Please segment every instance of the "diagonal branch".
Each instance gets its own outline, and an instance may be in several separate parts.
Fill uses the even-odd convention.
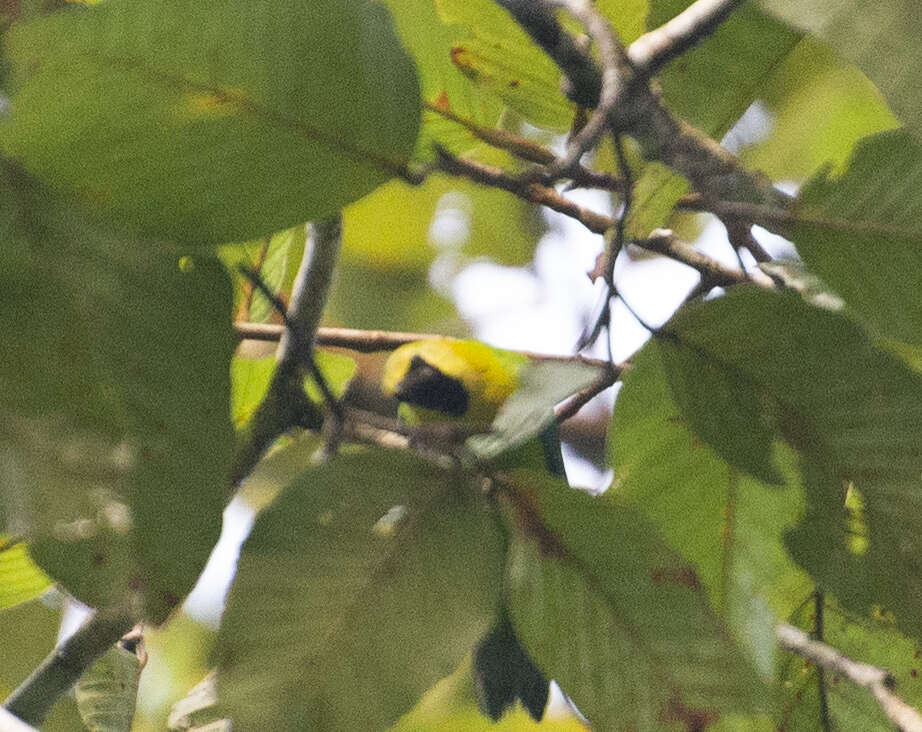
[[[670,61],[683,54],[712,34],[729,16],[734,10],[743,4],[746,0],[698,0],[682,12],[663,25],[645,34],[632,43],[627,51],[627,55],[637,72],[648,76],[656,73]]]
[[[40,725],[55,702],[74,685],[87,668],[121,638],[132,630],[136,621],[134,614],[121,607],[98,610],[72,635],[60,644],[6,700],[3,705],[9,712],[31,725]],[[4,725],[0,723],[0,728],[9,729]]]
[[[312,225],[311,245],[307,248],[296,278],[290,305],[286,314],[286,321],[290,324],[280,342],[277,368],[267,393],[248,424],[245,432],[237,447],[231,468],[230,485],[233,489],[245,478],[276,438],[294,426],[321,427],[322,417],[317,409],[307,398],[301,383],[301,366],[310,355],[315,335],[326,300],[341,243],[341,219],[337,217]]]
[[[736,158],[717,143],[684,121],[673,116],[644,76],[631,71],[630,52],[621,46],[605,18],[586,0],[537,0],[525,1],[495,0],[512,12],[517,21],[536,40],[567,76],[574,91],[570,98],[599,98],[602,89],[601,74],[596,82],[592,75],[574,72],[593,61],[588,54],[584,54],[584,64],[574,64],[571,54],[576,42],[561,43],[559,37],[569,35],[559,24],[553,33],[547,31],[548,15],[514,6],[552,7],[562,3],[582,22],[596,42],[606,44],[601,53],[613,43],[618,48],[603,59],[609,73],[618,75],[618,101],[607,116],[608,126],[614,131],[626,132],[638,140],[647,157],[661,161],[686,177],[706,199],[739,201],[774,206],[786,210],[791,204],[791,198],[773,188],[767,177],[747,171]],[[541,29],[534,25],[535,18],[541,15]]]
[[[894,693],[895,681],[891,674],[884,669],[850,659],[834,648],[820,641],[811,639],[803,630],[790,625],[782,624],[776,627],[776,636],[781,647],[811,661],[821,668],[843,676],[857,686],[867,689],[874,696],[887,718],[904,732],[922,732],[922,717],[917,710],[907,704]]]

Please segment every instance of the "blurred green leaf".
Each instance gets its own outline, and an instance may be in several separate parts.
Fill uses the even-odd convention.
[[[350,381],[356,373],[357,365],[355,359],[350,356],[332,351],[317,348],[314,352],[314,360],[323,375],[327,385],[335,397],[342,397]],[[309,378],[305,380],[305,390],[309,398],[316,403],[323,403],[324,398],[319,388],[313,380]]]
[[[410,456],[378,450],[342,454],[329,463],[304,473],[259,518],[243,550],[218,643],[219,695],[236,728],[370,730],[394,723],[434,682],[454,669],[487,629],[498,606],[503,544],[497,521],[476,490]]]
[[[866,135],[897,126],[898,122],[890,111],[877,88],[856,68],[843,61],[815,39],[807,36],[794,49],[761,89],[759,99],[770,117],[771,132],[766,139],[741,153],[746,163],[767,174],[774,180],[804,180],[824,164],[844,165],[856,142]]]
[[[74,690],[78,711],[87,729],[91,732],[129,732],[132,726],[137,698],[138,684],[142,666],[138,656],[133,652],[116,644],[90,666],[77,683]]]
[[[25,542],[20,541],[10,544],[10,537],[0,534],[0,611],[37,598],[52,586],[52,581],[30,558]]]
[[[810,268],[840,294],[849,306],[870,323],[877,331],[916,346],[922,345],[922,234],[919,213],[922,209],[922,195],[916,181],[922,174],[922,145],[905,131],[895,130],[874,135],[859,142],[846,168],[834,177],[827,169],[803,186],[798,201],[798,221],[791,234],[800,254]]]
[[[594,726],[603,729],[659,730],[672,723],[699,727],[720,717],[725,711],[764,708],[766,690],[713,611],[695,569],[666,545],[653,525],[634,509],[616,500],[596,498],[569,488],[564,481],[531,470],[511,471],[503,481],[507,502],[515,524],[507,568],[507,603],[517,634],[531,656],[546,674],[556,679]]]
[[[491,433],[470,437],[466,443],[482,459],[494,459],[523,445],[543,432],[554,420],[554,407],[568,397],[595,383],[602,375],[598,368],[575,361],[567,362],[525,362],[518,371],[518,388],[504,403],[491,426]]]
[[[917,448],[917,427],[922,421],[922,378],[893,356],[876,348],[863,330],[842,315],[811,307],[797,296],[760,291],[738,291],[709,302],[684,308],[668,327],[682,342],[746,375],[775,404],[782,435],[799,452],[807,505],[800,524],[787,535],[790,551],[824,589],[834,593],[847,609],[864,614],[885,610],[906,633],[919,636],[920,607],[915,598],[922,596],[922,547],[917,539],[922,533],[919,510],[922,455]],[[846,488],[857,492],[858,501],[846,504]]]
[[[183,257],[175,247],[133,241],[121,233],[103,233],[77,210],[55,200],[48,190],[8,163],[2,168],[0,222],[4,244],[0,252],[0,328],[3,332],[5,357],[0,364],[0,471],[5,476],[2,495],[8,532],[25,537],[35,563],[81,600],[94,605],[120,601],[129,588],[140,593],[147,618],[160,622],[193,585],[217,538],[226,491],[225,483],[233,436],[228,412],[229,392],[228,366],[234,342],[229,319],[231,292],[223,267],[211,257]]]
[[[838,53],[856,64],[881,90],[892,108],[917,138],[922,134],[922,56],[918,41],[922,34],[922,16],[915,0],[885,0],[871,4],[856,0],[839,0],[833,3],[822,0],[761,0],[761,6],[795,27],[814,34]]]
[[[168,722],[168,729],[172,732],[180,732],[202,730],[211,730],[211,732],[229,732],[232,728],[230,720],[222,718],[218,710],[218,702],[216,686],[216,676],[215,672],[210,672],[204,679],[190,690],[188,694],[176,703],[171,710]]]
[[[661,357],[675,399],[680,407],[682,416],[695,433],[731,465],[767,483],[776,484],[782,482],[782,478],[773,462],[774,425],[767,421],[761,395],[756,384],[734,369],[673,339],[666,333],[658,339],[652,347]]]
[[[220,243],[260,236],[306,220],[328,216],[391,177],[408,158],[416,141],[419,118],[419,92],[414,67],[398,42],[386,10],[377,3],[319,0],[310,3],[227,0],[206,4],[185,0],[168,0],[152,5],[124,0],[109,0],[92,8],[71,9],[13,29],[5,45],[15,69],[11,116],[0,128],[0,143],[7,154],[21,160],[32,173],[146,232],[198,243]]]
[[[800,35],[747,3],[739,8],[708,38],[698,47],[684,54],[664,69],[659,78],[666,101],[676,113],[712,137],[721,138],[760,94],[760,90],[800,40]],[[664,23],[691,4],[690,0],[652,0],[647,24],[649,30]]]
[[[231,362],[231,414],[234,425],[238,429],[248,422],[266,394],[277,362],[274,356],[269,356],[255,359],[235,354]]]
[[[560,71],[551,59],[532,40],[502,7],[490,0],[435,0],[437,9],[444,22],[464,27],[466,33],[451,49],[451,62],[478,87],[488,90],[534,125],[559,131],[566,131],[573,121],[575,107],[560,91]]]
[[[444,23],[439,15],[434,0],[383,0],[394,17],[394,23],[403,43],[413,56],[420,79],[425,104],[442,109],[448,109],[464,118],[488,127],[496,125],[503,105],[491,94],[470,83],[453,60],[452,50],[463,33],[462,29]],[[433,142],[437,143],[460,154],[476,144],[476,138],[461,126],[445,119],[430,109],[424,108],[420,133],[414,157],[429,160],[433,155]]]

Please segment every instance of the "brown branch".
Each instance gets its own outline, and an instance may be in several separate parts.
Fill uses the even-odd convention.
[[[670,61],[683,54],[698,44],[710,35],[725,21],[734,10],[743,4],[746,0],[698,0],[682,12],[661,26],[645,34],[632,43],[627,50],[627,55],[633,65],[638,72],[649,76],[657,72]]]
[[[922,715],[896,695],[893,690],[896,684],[895,680],[889,672],[884,669],[848,658],[832,647],[820,641],[811,639],[807,633],[796,627],[786,624],[782,624],[776,627],[776,637],[781,647],[811,661],[824,669],[842,676],[858,686],[867,689],[874,696],[887,718],[904,732],[922,732]]]
[[[456,114],[450,110],[432,103],[424,103],[424,109],[462,126],[482,141],[492,146],[506,151],[523,160],[545,166],[564,167],[561,161],[549,148],[504,130],[483,126]],[[609,173],[592,170],[581,165],[574,165],[569,171],[568,177],[574,187],[595,188],[620,192],[623,187],[623,181]]]
[[[445,337],[437,334],[322,327],[316,331],[315,344],[319,346],[341,348],[363,353],[393,350],[405,344],[421,340]],[[239,322],[234,325],[239,339],[268,341],[277,342],[284,331],[284,326],[273,324]],[[562,355],[546,354],[529,351],[515,351],[535,361],[567,363],[576,362],[598,368],[608,368],[608,362],[579,355]]]
[[[642,74],[627,75],[630,63],[619,60],[628,53],[618,43],[615,35],[608,27],[608,21],[586,0],[518,0],[519,11],[512,11],[516,19],[535,39],[568,77],[571,85],[577,89],[575,96],[586,98],[598,97],[602,88],[601,74],[596,82],[591,74],[576,73],[592,60],[586,53],[581,63],[574,63],[572,56],[573,41],[561,43],[560,38],[568,33],[558,24],[553,31],[548,30],[548,16],[533,9],[541,6],[546,10],[562,1],[584,23],[590,35],[599,43],[602,53],[613,57],[604,59],[606,69],[613,74],[616,66],[619,76],[617,87],[618,102],[609,112],[608,123],[612,131],[629,133],[640,142],[646,157],[661,161],[686,177],[698,191],[710,198],[765,204],[784,209],[791,204],[790,198],[775,190],[767,178],[747,171],[736,158],[713,140],[682,120],[675,118]],[[507,8],[511,0],[497,0]],[[610,47],[613,41],[616,47],[613,52]]]
[[[605,362],[606,371],[597,381],[571,397],[566,401],[556,407],[554,411],[557,422],[561,423],[573,417],[590,401],[615,383],[629,367],[627,364],[615,365]]]
[[[436,165],[438,170],[449,174],[467,178],[475,182],[508,191],[527,201],[544,206],[577,220],[593,233],[602,234],[616,223],[614,219],[580,206],[557,192],[554,188],[535,182],[525,181],[509,174],[502,169],[469,159],[457,157],[438,147]]]

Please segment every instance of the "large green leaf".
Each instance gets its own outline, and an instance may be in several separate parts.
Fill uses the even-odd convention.
[[[634,357],[617,402],[608,447],[616,475],[608,495],[627,501],[654,523],[671,545],[691,562],[738,641],[745,646],[764,678],[778,678],[778,704],[773,712],[774,723],[767,727],[814,732],[819,721],[819,680],[814,666],[777,651],[773,626],[779,621],[794,622],[814,631],[818,623],[813,581],[797,568],[784,547],[784,534],[797,524],[804,511],[804,497],[793,451],[776,447],[776,461],[786,477],[785,486],[769,486],[735,472],[712,449],[698,441],[676,401],[661,361],[659,344],[652,343]],[[849,656],[892,669],[901,684],[900,691],[913,705],[922,702],[922,691],[912,680],[914,643],[896,632],[886,620],[872,618],[861,619],[841,611],[829,596],[825,603],[824,639]],[[826,674],[824,680],[831,717],[843,729],[887,729],[878,705],[866,692]],[[751,729],[731,725],[726,729]]]
[[[676,112],[709,135],[719,138],[728,131],[759,94],[760,87],[767,81],[799,41],[801,36],[749,4],[738,9],[707,39],[697,48],[690,51],[664,70],[660,78],[666,100]],[[657,27],[689,6],[689,0],[651,0],[651,8],[647,23],[650,29]]]
[[[774,405],[783,436],[800,453],[807,506],[802,523],[788,535],[790,548],[800,564],[809,570],[822,588],[832,591],[846,608],[865,613],[882,606],[908,634],[919,635],[922,585],[920,501],[922,497],[922,454],[918,447],[918,426],[922,421],[922,379],[899,360],[875,347],[864,331],[844,316],[809,306],[796,296],[759,291],[743,291],[683,310],[670,325],[670,332],[717,364],[745,374]],[[853,496],[846,504],[846,487]]]
[[[761,0],[760,5],[795,27],[814,34],[842,56],[854,62],[881,90],[894,111],[917,137],[922,133],[922,53],[917,42],[922,33],[922,16],[915,0],[883,0],[871,4],[857,0]]]
[[[838,57],[814,38],[807,36],[794,49],[760,90],[759,99],[769,117],[770,133],[767,138],[740,154],[746,163],[770,176],[774,180],[804,180],[825,164],[841,165],[847,160],[856,142],[864,136],[897,126],[898,122],[877,89],[857,68]]]
[[[85,603],[96,605],[119,600],[129,588],[140,593],[148,619],[162,620],[194,583],[217,538],[226,491],[225,480],[233,440],[230,419],[228,366],[234,342],[230,326],[231,289],[222,265],[210,257],[188,258],[169,245],[138,242],[94,228],[78,210],[55,201],[48,190],[6,163],[0,177],[0,290],[0,330],[4,335],[4,357],[0,362],[0,472],[3,476],[0,513],[11,533],[28,539],[33,560]]]
[[[221,0],[205,4],[191,0],[168,0],[154,4],[112,0],[91,8],[74,9],[15,28],[5,44],[16,69],[11,118],[0,128],[2,149],[44,180],[73,191],[105,213],[110,212],[147,232],[195,242],[216,243],[252,238],[308,220],[328,216],[391,177],[408,158],[415,143],[419,117],[419,91],[413,65],[398,42],[385,9],[376,2]]]
[[[514,526],[507,570],[507,605],[521,642],[544,672],[558,681],[580,710],[600,729],[661,729],[670,722],[712,721],[728,711],[762,707],[766,691],[714,612],[694,568],[669,548],[651,524],[631,507],[570,489],[564,481],[528,469],[509,473],[504,482]]]
[[[881,333],[916,346],[922,345],[922,235],[919,215],[922,210],[922,198],[917,181],[922,179],[922,145],[905,131],[897,130],[871,136],[858,143],[846,169],[836,176],[823,171],[803,187],[798,200],[800,221],[790,233],[801,255],[814,272],[843,297],[847,303]]]
[[[455,668],[492,623],[499,602],[503,541],[497,522],[476,490],[408,455],[376,450],[341,455],[327,465],[305,472],[260,516],[244,548],[222,629],[217,654],[220,698],[239,729],[364,731],[385,728],[413,706],[426,689]]]

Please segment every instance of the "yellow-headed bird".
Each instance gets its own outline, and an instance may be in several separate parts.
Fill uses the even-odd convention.
[[[409,343],[395,350],[387,360],[383,373],[382,386],[385,393],[401,401],[401,416],[411,424],[450,420],[473,428],[484,429],[490,425],[503,403],[518,387],[518,372],[527,359],[516,354],[498,351],[476,341],[439,337]]]
[[[423,424],[435,421],[451,422],[479,431],[487,431],[503,404],[519,386],[519,372],[528,360],[523,356],[493,349],[479,342],[440,337],[409,343],[395,350],[385,364],[382,381],[382,391],[400,401],[400,416],[410,424]],[[474,653],[474,676],[479,699],[484,712],[496,721],[518,699],[535,720],[540,720],[548,699],[548,681],[520,645],[506,611],[502,608],[493,628],[479,644]],[[562,475],[563,467],[555,427],[553,424],[541,437],[545,464],[539,467]]]

